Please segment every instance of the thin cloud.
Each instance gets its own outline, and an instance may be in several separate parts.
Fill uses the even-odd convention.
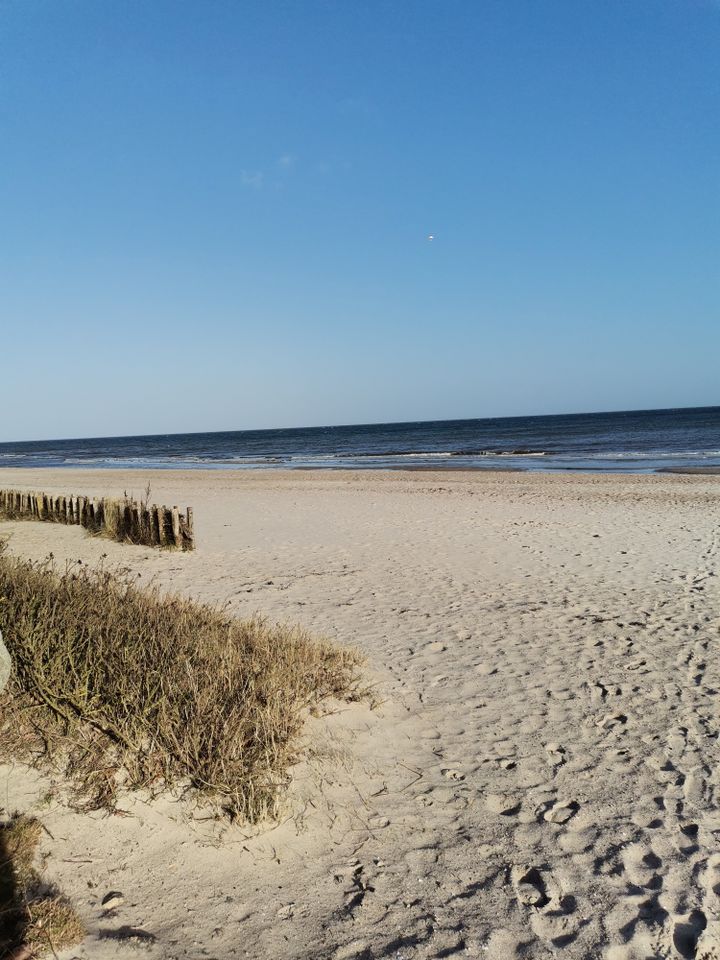
[[[258,189],[262,187],[265,179],[263,171],[249,171],[244,169],[240,171],[240,179],[242,185],[249,188]]]

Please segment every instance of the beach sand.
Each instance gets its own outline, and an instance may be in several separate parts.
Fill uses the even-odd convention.
[[[720,478],[711,476],[641,476],[504,473],[202,472],[39,471],[3,470],[0,485],[67,493],[140,494],[149,479],[154,501],[195,508],[197,552],[182,555],[93,539],[80,529],[30,522],[0,524],[18,555],[117,563],[178,592],[301,625],[363,651],[380,705],[359,704],[309,724],[309,758],[296,768],[287,820],[259,834],[204,818],[185,801],[124,797],[121,815],[76,814],[59,799],[47,800],[48,780],[17,766],[0,771],[0,804],[35,811],[50,832],[43,840],[48,874],[75,903],[91,931],[85,943],[64,956],[83,958],[403,958],[477,957],[586,958],[720,958],[720,766],[718,548],[720,533]],[[99,903],[109,891],[121,891],[125,901],[107,916]]]

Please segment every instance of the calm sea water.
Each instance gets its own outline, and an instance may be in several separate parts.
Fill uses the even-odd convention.
[[[650,472],[669,467],[720,467],[720,407],[549,416],[404,423],[254,431],[243,431],[8,443],[0,443],[0,467],[62,467],[202,469],[303,468],[382,468],[395,467],[514,468],[526,470],[577,470]]]

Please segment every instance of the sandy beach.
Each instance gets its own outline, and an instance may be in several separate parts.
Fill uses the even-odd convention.
[[[329,958],[353,960],[459,957],[686,958],[720,958],[719,665],[713,651],[720,625],[716,571],[720,530],[720,476],[427,472],[131,471],[10,470],[0,472],[0,486],[91,495],[141,494],[149,480],[154,501],[194,507],[197,551],[185,554],[107,542],[77,528],[32,522],[3,522],[0,533],[19,556],[123,565],[145,581],[228,607],[242,617],[258,612],[362,650],[376,699],[309,722],[307,759],[296,768],[285,821],[258,833],[209,819],[185,800],[125,796],[118,816],[72,813],[48,779],[17,766],[0,771],[1,806],[36,812],[48,830],[42,844],[49,875],[74,902],[90,931],[84,944],[63,958]],[[107,915],[100,902],[109,891],[122,892],[123,904]]]

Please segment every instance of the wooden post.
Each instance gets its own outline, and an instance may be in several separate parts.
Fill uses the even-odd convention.
[[[153,505],[150,509],[150,541],[152,545],[158,545],[161,543],[160,536],[160,524],[159,511],[157,505]]]
[[[173,543],[176,547],[181,545],[180,518],[179,511],[177,506],[173,506],[171,518],[172,528]]]
[[[158,541],[160,546],[166,546],[168,542],[167,531],[167,508],[163,504],[158,510]]]
[[[188,543],[187,549],[194,549],[194,537],[193,514],[192,508],[188,505],[186,508],[186,524]]]
[[[140,527],[140,542],[147,545],[151,544],[150,514],[146,504],[140,503],[139,507]]]
[[[187,551],[194,548],[194,524],[192,507],[188,506],[182,514],[176,504],[172,507],[149,505],[139,501],[109,499],[70,495],[64,496],[32,491],[0,489],[0,515],[8,519],[34,518],[39,520],[78,525],[95,532],[105,532],[109,537],[119,541],[125,540],[152,546],[175,546]]]

